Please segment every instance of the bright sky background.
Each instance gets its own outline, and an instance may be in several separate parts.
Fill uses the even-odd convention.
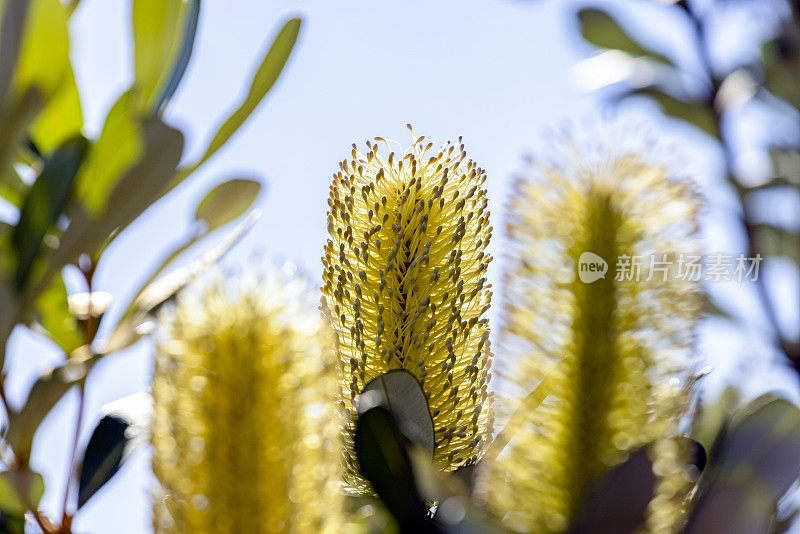
[[[495,257],[502,255],[502,210],[511,177],[522,168],[522,155],[541,145],[542,130],[566,119],[578,119],[598,110],[600,99],[584,95],[570,80],[571,65],[593,52],[577,35],[572,14],[577,3],[560,1],[471,0],[380,2],[206,0],[203,5],[195,52],[182,87],[167,114],[167,121],[183,130],[187,138],[185,158],[195,158],[219,122],[244,93],[253,69],[283,19],[298,12],[304,19],[301,38],[279,83],[244,128],[198,175],[148,212],[111,248],[98,272],[96,288],[114,293],[118,304],[108,313],[117,318],[139,284],[189,231],[194,207],[209,187],[227,177],[258,176],[267,187],[257,203],[264,215],[252,232],[230,255],[227,262],[242,262],[256,250],[271,258],[293,260],[314,280],[319,278],[330,177],[354,141],[360,144],[377,135],[408,142],[407,122],[435,143],[463,135],[468,154],[487,170],[489,195],[494,199]],[[130,10],[128,0],[83,0],[71,23],[72,51],[89,136],[98,134],[107,109],[131,83]],[[76,532],[140,534],[150,530],[150,490],[153,486],[147,451],[136,454],[117,477],[77,515]],[[683,171],[690,173],[729,208],[709,208],[705,229],[713,250],[739,251],[740,238],[723,230],[732,220],[729,194],[713,188],[720,167],[711,141],[687,128],[659,119],[652,104],[628,105],[628,113],[653,117],[658,128],[668,125],[669,139],[688,153]],[[142,343],[100,363],[89,378],[86,417],[82,438],[86,443],[103,404],[149,387],[152,362],[151,345]],[[704,353],[724,354],[712,384],[749,374],[757,390],[766,384],[791,389],[791,379],[766,369],[764,348],[731,328],[711,323],[700,345]],[[48,487],[43,506],[59,515],[76,403],[75,394],[62,402],[46,421],[34,448],[33,466],[45,475]],[[58,359],[51,346],[18,328],[10,344],[11,398],[20,402],[37,373]],[[788,272],[781,283],[798,286],[796,273]],[[748,305],[747,291],[727,293]],[[652,40],[665,43],[668,30],[663,28]],[[193,254],[222,236],[224,229]],[[746,356],[747,366],[731,365]],[[496,264],[489,279],[499,280]]]

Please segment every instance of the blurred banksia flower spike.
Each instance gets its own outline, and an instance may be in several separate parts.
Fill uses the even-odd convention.
[[[175,306],[162,312],[153,389],[155,405],[153,468],[166,496],[166,503],[157,502],[153,515],[156,533],[223,533],[266,532],[317,533],[339,532],[341,447],[336,412],[336,379],[333,334],[318,313],[305,281],[285,273],[250,274],[228,283],[219,275],[181,293]],[[297,269],[290,265],[282,271]]]
[[[485,276],[491,257],[485,252],[491,235],[483,169],[467,158],[463,144],[447,144],[434,151],[412,132],[413,144],[404,154],[389,153],[387,158],[379,153],[379,144],[390,145],[380,137],[362,153],[353,148],[352,159],[343,161],[332,180],[328,226],[330,237],[325,248],[323,293],[338,339],[342,364],[340,385],[347,421],[354,418],[353,404],[366,383],[390,369],[406,369],[417,377],[426,395],[435,430],[434,465],[447,471],[477,461],[485,449],[491,418],[490,395],[487,389],[490,363],[487,320],[483,317],[490,304],[491,292]]]
[[[580,156],[571,145],[566,167],[532,162],[531,176],[516,181],[507,231],[511,242],[505,278],[506,294],[501,338],[506,359],[500,361],[503,389],[516,409],[498,443],[506,447],[490,451],[493,459],[484,478],[488,500],[514,531],[548,533],[565,532],[574,520],[589,487],[608,468],[620,462],[633,450],[651,442],[650,453],[659,482],[648,512],[647,531],[670,532],[681,518],[680,488],[688,482],[676,442],[670,438],[678,433],[679,418],[686,408],[694,331],[700,308],[699,279],[682,278],[681,264],[691,256],[699,257],[696,219],[699,203],[690,183],[670,176],[665,167],[647,163],[644,155],[622,150],[616,155],[603,148]]]

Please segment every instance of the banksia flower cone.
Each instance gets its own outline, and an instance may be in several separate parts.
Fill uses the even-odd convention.
[[[320,316],[303,280],[271,274],[264,276],[250,275],[243,281],[225,283],[220,277],[180,294],[176,305],[162,313],[153,390],[155,404],[153,468],[167,499],[158,499],[154,512],[154,530],[158,533],[339,533],[341,447],[336,412],[336,384],[333,334]]]
[[[687,483],[677,444],[670,438],[678,433],[678,419],[687,405],[686,391],[695,324],[701,307],[697,280],[681,278],[680,265],[692,255],[699,259],[695,237],[697,202],[690,183],[669,177],[664,167],[649,165],[636,153],[623,153],[617,157],[599,154],[565,168],[534,163],[534,179],[518,179],[511,205],[510,248],[505,281],[507,290],[503,315],[504,389],[517,408],[494,448],[485,479],[489,502],[510,528],[520,532],[559,533],[568,530],[591,484],[633,450],[648,443],[659,481],[646,525],[650,531],[669,532],[681,518],[680,488]],[[640,273],[614,268],[631,262]]]
[[[491,235],[483,170],[466,157],[463,144],[447,144],[433,153],[419,136],[405,154],[381,156],[378,144],[367,143],[366,153],[359,153],[354,146],[351,160],[344,160],[332,180],[328,228],[330,237],[325,248],[323,293],[338,339],[342,362],[340,385],[346,420],[353,421],[353,404],[366,383],[390,369],[406,369],[418,378],[426,395],[435,430],[434,464],[445,471],[476,462],[485,448],[490,424],[488,325],[483,316],[489,307],[491,292],[484,276],[491,257],[485,252]],[[351,455],[349,469],[356,470]]]

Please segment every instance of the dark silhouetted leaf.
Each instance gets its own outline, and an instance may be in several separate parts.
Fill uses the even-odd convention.
[[[376,493],[397,522],[402,532],[437,532],[435,525],[427,516],[427,509],[416,488],[413,471],[405,444],[405,440],[390,412],[381,405],[364,411],[359,417],[356,426],[354,445],[362,474],[371,484]]]
[[[582,9],[578,13],[581,34],[585,40],[596,46],[603,48],[620,50],[636,57],[643,56],[670,65],[671,61],[663,55],[644,48],[629,36],[609,14],[603,11],[595,9]]]
[[[78,508],[82,507],[98,490],[115,475],[122,465],[126,446],[130,439],[125,433],[130,423],[119,416],[106,415],[99,421],[88,443],[81,466],[79,481]]]
[[[592,534],[596,533],[613,534],[630,534],[637,531],[645,520],[647,508],[653,496],[656,478],[652,470],[652,464],[644,447],[633,452],[626,461],[608,471],[588,492],[573,525],[569,530],[570,534]]]
[[[0,512],[0,534],[25,534],[25,519],[24,514],[13,514]]]
[[[765,397],[754,402],[741,411],[744,415],[734,418],[712,453],[702,481],[702,489],[689,519],[685,534],[698,534],[712,532],[724,532],[728,534],[749,534],[767,531],[777,502],[800,476],[800,409],[785,400]]]
[[[74,181],[82,160],[89,146],[85,138],[79,137],[67,142],[56,150],[46,159],[44,166],[23,203],[19,221],[12,236],[12,242],[17,252],[17,268],[15,276],[15,283],[19,289],[25,284],[34,261],[39,253],[45,235],[51,229],[62,213],[71,196]]]
[[[359,397],[359,410],[364,411],[375,406],[382,406],[388,409],[392,414],[405,437],[432,457],[434,446],[434,432],[433,421],[429,412],[427,400],[420,384],[416,377],[408,371],[400,369],[387,372],[372,380],[365,386]]]

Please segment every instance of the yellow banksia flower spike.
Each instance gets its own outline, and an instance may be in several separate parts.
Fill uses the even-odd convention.
[[[323,259],[323,293],[338,339],[342,364],[340,385],[346,421],[354,420],[354,404],[365,384],[391,369],[405,369],[417,376],[426,395],[435,430],[434,465],[447,471],[478,461],[486,447],[491,419],[491,402],[488,386],[490,360],[486,312],[490,306],[491,291],[485,275],[491,256],[485,252],[491,236],[483,169],[467,158],[463,143],[448,143],[435,151],[412,132],[413,144],[405,153],[381,155],[378,144],[390,145],[380,137],[362,153],[353,145],[352,159],[343,161],[334,176],[329,201],[328,228],[330,236]]]
[[[571,146],[567,166],[531,162],[531,177],[518,179],[510,206],[509,241],[501,340],[504,359],[500,361],[501,387],[515,411],[497,444],[507,444],[502,450],[492,447],[484,482],[489,504],[514,531],[542,534],[566,532],[591,484],[634,449],[654,442],[649,451],[659,480],[646,527],[650,532],[671,532],[681,520],[680,488],[689,483],[676,442],[668,438],[678,434],[679,419],[688,407],[687,386],[696,324],[701,304],[698,279],[680,273],[681,266],[699,255],[696,234],[699,202],[690,182],[672,177],[664,166],[649,164],[640,153],[621,151],[617,157],[602,149],[583,160]]]
[[[225,282],[220,274],[180,293],[176,305],[161,313],[153,391],[155,410],[152,442],[154,448],[153,469],[163,489],[164,498],[158,497],[154,509],[155,533],[196,534],[209,533],[339,533],[341,502],[341,449],[337,411],[335,340],[329,326],[320,316],[306,282],[289,272],[297,268],[288,263],[280,272],[246,273],[234,281]]]

